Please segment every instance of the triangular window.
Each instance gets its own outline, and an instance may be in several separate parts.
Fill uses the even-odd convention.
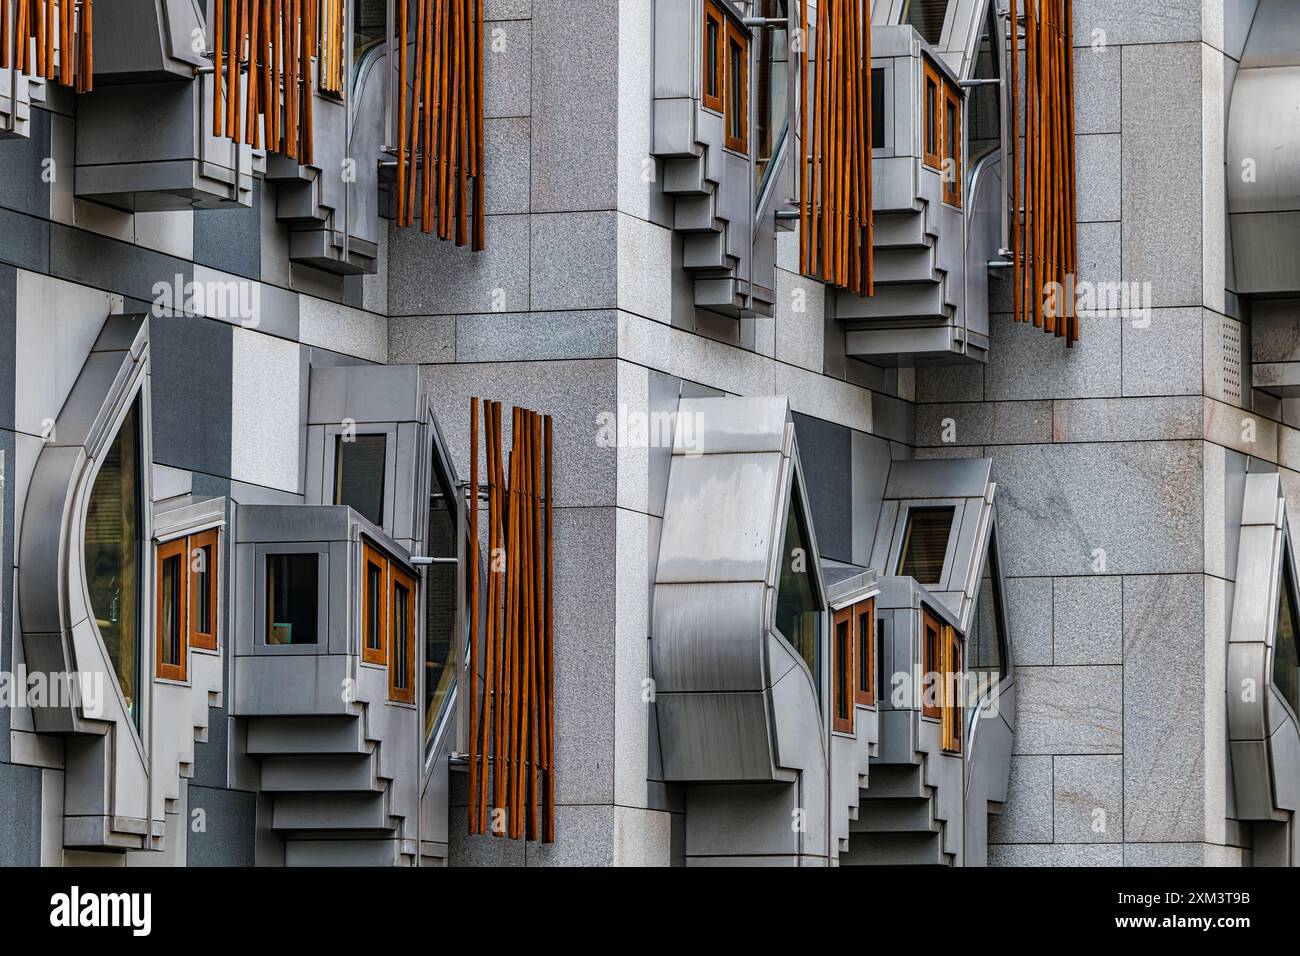
[[[967,670],[983,672],[999,680],[1005,673],[1005,661],[1006,619],[1002,599],[1001,575],[997,550],[997,537],[994,533],[990,538],[988,551],[981,578],[970,632],[967,642]]]
[[[817,557],[812,553],[803,517],[801,496],[796,485],[791,492],[781,556],[781,569],[777,588],[775,622],[777,628],[807,663],[820,690],[820,613],[822,609],[812,572],[811,562]]]

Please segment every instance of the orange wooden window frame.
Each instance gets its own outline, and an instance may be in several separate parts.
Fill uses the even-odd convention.
[[[922,107],[922,151],[924,164],[937,170],[942,169],[943,135],[942,112],[941,108],[944,84],[936,67],[927,60],[923,60]],[[934,152],[930,151],[931,141],[934,146]]]
[[[832,681],[832,728],[834,732],[853,733],[855,696],[853,688],[856,680],[856,640],[854,606],[849,606],[833,612],[831,633]],[[844,628],[844,647],[842,653],[840,643],[840,629]]]
[[[943,710],[942,701],[930,702],[927,698],[933,695],[930,685],[932,681],[942,680],[943,648],[943,626],[937,616],[927,609],[922,610],[922,655],[921,708],[923,716],[933,718],[941,718]]]
[[[852,627],[855,646],[856,662],[855,703],[866,706],[874,706],[876,702],[876,651],[875,598],[854,605]],[[862,634],[865,622],[866,634]],[[863,652],[865,647],[865,661]]]
[[[414,577],[397,567],[390,564],[387,601],[391,610],[390,616],[396,613],[395,607],[397,590],[399,584],[406,588],[408,595],[406,614],[406,688],[398,687],[396,679],[399,656],[394,649],[389,661],[389,700],[397,702],[411,704],[415,703],[415,625],[416,585]],[[393,630],[394,640],[397,635],[397,628],[394,622]]]
[[[720,113],[724,112],[726,85],[726,66],[724,53],[727,30],[727,19],[721,10],[713,0],[705,0],[703,11],[702,33],[701,92],[704,107]],[[709,94],[709,80],[710,52],[713,56],[713,64],[716,71],[716,93]],[[709,27],[711,22],[717,25],[712,50],[710,50]]]
[[[388,598],[390,569],[387,557],[366,540],[363,544],[363,555],[361,580],[362,606],[361,649],[363,663],[383,665],[388,662]],[[370,648],[368,628],[371,617],[371,593],[369,585],[369,573],[372,566],[379,570],[379,587],[374,597],[378,602],[377,614],[378,638],[379,644],[377,648]]]
[[[188,625],[188,593],[189,587],[187,538],[180,538],[158,546],[156,554],[155,581],[155,679],[182,681],[187,680],[188,642],[185,632]],[[179,561],[180,573],[176,597],[180,604],[176,617],[177,625],[181,630],[177,640],[179,663],[169,664],[163,662],[164,623],[163,618],[163,594],[162,579],[164,563],[174,558]]]
[[[940,166],[942,183],[942,201],[958,207],[962,206],[962,105],[960,93],[950,84],[945,83],[942,88],[940,125],[942,132],[942,142],[941,153],[943,160]],[[949,142],[948,110],[950,106],[954,113],[953,127],[956,143]],[[949,168],[947,162],[952,161],[952,177],[948,175]]]
[[[951,625],[944,625],[943,636],[943,709],[942,726],[943,750],[951,752],[960,753],[962,749],[963,723],[964,710],[960,700],[956,699],[959,692],[959,681],[953,678],[959,678],[962,672],[962,650],[961,637]]]
[[[190,576],[189,607],[190,645],[196,649],[218,650],[218,592],[219,552],[218,533],[215,528],[188,537],[187,548]],[[203,580],[207,585],[207,598],[210,611],[210,631],[201,630],[197,618],[198,601],[194,599]],[[204,571],[201,575],[193,569],[195,552],[209,547],[211,556]]]
[[[749,38],[746,32],[729,20],[726,24],[724,69],[725,81],[724,128],[725,148],[748,155],[749,149]],[[731,60],[734,48],[739,50],[740,95],[735,101],[735,108],[739,110],[739,118],[735,124],[740,130],[740,136],[733,135],[733,98]]]

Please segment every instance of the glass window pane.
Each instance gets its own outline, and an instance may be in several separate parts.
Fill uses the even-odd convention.
[[[213,549],[211,545],[205,545],[198,549],[193,559],[194,587],[194,618],[196,630],[205,634],[212,634],[211,582],[209,577],[213,572]]]
[[[90,495],[84,532],[86,569],[91,609],[113,665],[131,717],[139,724],[140,713],[137,698],[140,658],[140,607],[141,515],[139,401],[128,413],[104,458]]]
[[[758,52],[758,67],[755,79],[755,122],[756,154],[755,163],[756,203],[764,192],[771,163],[786,134],[788,117],[789,33],[786,24],[757,31]],[[788,0],[758,0],[758,15],[775,19],[786,19],[788,15]]]
[[[267,556],[266,579],[266,604],[268,617],[266,639],[269,645],[317,644],[318,612],[318,555],[314,553],[302,554],[273,554]]]
[[[455,644],[457,605],[457,569],[455,564],[435,564],[425,568],[426,627],[425,631],[424,688],[425,728],[426,736],[433,733],[455,679],[455,667],[448,667]],[[428,554],[438,557],[457,557],[457,519],[456,502],[447,474],[435,451],[432,464],[432,490],[429,509]],[[480,510],[480,525],[486,520]]]
[[[936,102],[938,95],[938,86],[933,81],[927,80],[925,98],[925,153],[932,155],[938,155],[938,127],[936,111]]]
[[[836,663],[834,704],[836,717],[843,720],[849,717],[849,702],[852,695],[850,685],[851,664],[850,655],[850,630],[851,619],[844,619],[837,622],[835,638],[835,659]]]
[[[775,618],[776,627],[808,664],[820,692],[820,636],[819,629],[821,605],[817,595],[810,565],[817,557],[811,553],[803,521],[801,500],[797,488],[791,494],[781,558],[781,568],[777,592]]]
[[[744,132],[743,126],[744,102],[747,92],[743,86],[743,65],[742,61],[743,51],[740,45],[733,40],[729,42],[729,83],[728,87],[729,97],[728,122],[731,138],[743,138]]]
[[[1001,147],[1001,88],[991,84],[970,87],[967,98],[968,163],[967,180],[969,184],[970,175],[978,161]],[[994,11],[991,3],[988,18],[980,41],[974,69],[974,77],[980,79],[996,79],[999,75],[999,65],[994,42]]]
[[[341,436],[336,441],[335,476],[335,504],[348,505],[377,526],[383,526],[386,435],[355,435],[350,441]]]
[[[910,510],[897,570],[898,575],[912,576],[920,583],[930,585],[939,583],[941,579],[954,512],[953,507],[941,508],[919,508]]]
[[[1283,584],[1280,590],[1277,626],[1274,641],[1272,676],[1273,682],[1296,713],[1300,715],[1300,654],[1297,649],[1297,618],[1296,601],[1290,574],[1290,554],[1284,551]]]
[[[365,607],[367,611],[365,637],[367,649],[377,650],[382,647],[381,611],[383,599],[383,568],[367,561],[366,566],[366,594]]]
[[[872,665],[874,648],[872,627],[873,611],[869,606],[866,610],[858,612],[857,619],[858,689],[864,693],[874,696]]]
[[[940,42],[949,0],[906,0],[901,23],[912,25],[929,44],[936,45]]]
[[[162,563],[160,586],[161,611],[160,626],[162,631],[161,650],[161,664],[176,666],[180,664],[180,646],[182,630],[181,612],[182,582],[182,555],[176,554],[164,559]]]
[[[873,148],[882,148],[885,144],[886,137],[885,124],[885,81],[883,68],[873,68],[871,72],[872,126],[871,140]]]
[[[408,646],[409,630],[410,591],[401,582],[394,582],[392,610],[393,620],[392,634],[394,638],[392,651],[394,664],[393,686],[398,689],[405,690],[410,688],[409,650]]]
[[[706,19],[706,29],[707,33],[706,48],[707,63],[706,70],[706,92],[709,97],[720,97],[720,66],[719,60],[721,23],[711,16]]]
[[[971,626],[971,632],[968,636],[968,669],[988,674],[992,678],[999,679],[1003,674],[1003,643],[1005,639],[1005,617],[1001,599],[1000,576],[995,536],[990,543],[989,554],[984,567]]]

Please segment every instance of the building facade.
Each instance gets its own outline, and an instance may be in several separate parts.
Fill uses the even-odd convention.
[[[1300,675],[1291,530],[1300,502],[1300,307],[1300,13],[1287,0],[1174,0],[1145,8],[1102,0],[310,0],[130,0],[49,10],[39,43],[25,3],[9,11],[0,76],[0,445],[3,478],[0,757],[0,861],[8,865],[1292,865],[1300,848]],[[518,417],[494,431],[487,401],[550,416],[530,459]],[[520,545],[539,559],[519,591]],[[489,449],[514,446],[506,480]],[[538,531],[520,530],[531,493]]]

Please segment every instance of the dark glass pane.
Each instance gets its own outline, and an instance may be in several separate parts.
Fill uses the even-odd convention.
[[[392,613],[394,645],[392,649],[395,672],[393,682],[395,689],[409,689],[409,653],[408,646],[409,632],[408,617],[411,594],[408,589],[400,583],[395,583]]]
[[[268,554],[266,571],[267,643],[275,645],[306,644],[317,644],[318,612],[318,555],[314,553],[302,554]]]
[[[944,158],[955,161],[959,159],[961,152],[956,105],[949,100],[946,104],[946,125]],[[945,176],[957,172],[954,166],[951,170],[945,169]]]
[[[873,148],[882,148],[886,142],[885,115],[885,89],[884,70],[880,68],[873,68],[871,72],[872,114],[872,125],[871,140]]]
[[[872,616],[870,612],[860,612],[858,616],[857,633],[858,673],[857,677],[859,690],[870,694],[873,690],[871,665],[872,655]]]
[[[743,87],[742,80],[743,73],[742,66],[743,49],[732,40],[729,44],[729,101],[728,121],[731,138],[744,138],[743,120],[744,103],[747,92]]]
[[[383,572],[381,568],[374,564],[367,562],[366,567],[366,600],[365,605],[367,609],[366,630],[366,647],[372,650],[378,650],[382,645],[381,620],[381,610],[384,597],[382,593]]]
[[[970,88],[967,99],[968,164],[967,183],[978,161],[1001,147],[1001,104],[1002,90],[998,85],[984,84]],[[973,76],[978,79],[996,79],[999,75],[999,64],[994,43],[994,32],[995,26],[993,5],[989,5],[989,15],[978,49]]]
[[[1285,552],[1282,575],[1283,583],[1279,600],[1278,618],[1274,641],[1272,677],[1273,682],[1296,713],[1300,715],[1300,654],[1297,649],[1297,619],[1296,602],[1289,569],[1290,565],[1289,554]]]
[[[949,0],[907,0],[902,17],[901,22],[912,25],[929,44],[936,45],[940,42]]]
[[[789,34],[786,24],[758,30],[759,59],[755,82],[755,164],[756,204],[764,191],[771,164],[786,134],[788,116]],[[783,20],[788,17],[788,0],[760,0],[757,15]]]
[[[898,565],[898,575],[913,576],[920,583],[930,585],[940,583],[954,511],[953,507],[943,508],[922,508],[910,510]]]
[[[931,155],[938,155],[938,129],[936,111],[936,102],[938,94],[937,85],[932,81],[927,80],[926,84],[925,105],[925,152]]]
[[[835,648],[836,671],[835,678],[835,716],[840,719],[847,719],[849,714],[849,702],[851,695],[849,683],[850,679],[850,638],[849,634],[850,620],[841,620],[836,625]]]
[[[983,672],[994,678],[1000,678],[1004,672],[1002,645],[1005,639],[1005,617],[1001,599],[1000,576],[995,537],[990,542],[989,555],[984,567],[972,623],[971,632],[968,636],[968,666],[970,670]]]
[[[353,10],[351,20],[354,37],[354,62],[360,61],[362,55],[368,48],[384,41],[387,9],[387,0],[353,0]]]
[[[140,535],[141,513],[139,404],[133,405],[105,456],[89,498],[84,535],[85,560],[91,609],[111,660],[128,709],[138,726],[140,715],[137,697],[140,660]]]
[[[810,564],[817,557],[811,553],[803,521],[800,497],[796,489],[791,495],[781,557],[781,567],[776,600],[775,623],[779,631],[808,664],[820,692],[820,639],[819,628],[821,605],[816,592]]]
[[[710,97],[716,97],[720,95],[720,65],[718,61],[718,56],[720,48],[719,37],[721,26],[717,20],[711,17],[706,20],[707,40],[707,53],[708,61],[706,69],[707,93]]]
[[[176,554],[165,558],[162,563],[160,586],[161,592],[161,619],[159,623],[162,631],[161,637],[162,663],[168,665],[180,665],[180,645],[182,626],[180,605],[182,592],[182,555]]]
[[[448,667],[455,644],[457,605],[457,569],[455,564],[433,564],[425,569],[426,622],[424,672],[425,735],[431,734],[435,728],[448,695],[455,682],[455,667]],[[428,554],[437,557],[458,557],[456,500],[445,468],[435,451],[432,463],[432,490],[429,509]],[[480,509],[480,526],[486,526],[485,510]]]
[[[335,504],[349,506],[377,526],[383,526],[386,435],[355,435],[350,441],[341,435],[336,442],[335,475]]]
[[[211,545],[206,545],[197,550],[201,553],[195,556],[193,572],[194,576],[193,614],[196,630],[200,633],[213,634],[210,586],[210,575],[212,571],[213,550]]]

